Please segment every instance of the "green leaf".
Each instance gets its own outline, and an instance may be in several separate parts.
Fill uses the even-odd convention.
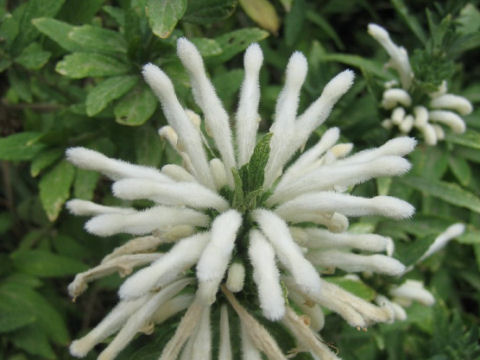
[[[21,50],[26,46],[28,46],[38,35],[38,31],[32,23],[33,19],[41,17],[51,17],[55,16],[62,6],[65,0],[31,0],[26,3],[25,8],[19,21],[19,29],[21,30],[12,45],[12,50]]]
[[[56,220],[65,202],[69,197],[70,193],[70,188],[74,179],[75,169],[73,165],[64,160],[63,160],[42,177],[39,184],[40,198],[41,202],[49,220],[53,222]]]
[[[77,79],[88,77],[96,77],[120,75],[127,73],[130,69],[131,66],[110,56],[94,53],[77,52],[72,54],[65,56],[62,61],[58,62],[56,66],[56,71],[62,75],[72,78]]]
[[[39,141],[44,134],[36,132],[21,132],[23,133],[14,134],[0,139],[0,159],[10,161],[30,160],[43,149],[45,145],[39,142]]]
[[[401,18],[422,43],[426,43],[426,36],[424,31],[422,27],[415,16],[409,14],[408,9],[404,1],[405,0],[390,0],[397,12]]]
[[[152,32],[159,37],[163,39],[168,38],[179,20],[181,19],[185,12],[187,7],[187,0],[147,0],[146,12]]]
[[[467,186],[470,184],[472,177],[472,172],[468,162],[463,158],[453,156],[449,156],[448,160],[450,169],[453,173],[462,186]]]
[[[71,51],[81,51],[82,49],[80,45],[69,38],[68,34],[74,29],[74,26],[62,21],[51,18],[35,18],[32,22],[35,27],[42,33],[58,44],[60,46],[66,50]]]
[[[20,309],[26,314],[33,315],[36,320],[35,323],[36,331],[42,333],[46,334],[49,339],[61,345],[66,345],[69,340],[68,333],[62,318],[55,308],[41,295],[29,287],[14,283],[13,282],[3,283],[0,287],[0,309],[4,310],[13,311]]]
[[[111,102],[127,93],[138,81],[138,76],[132,75],[126,75],[124,76],[111,77],[99,83],[99,84],[89,91],[86,101],[86,111],[88,116],[94,116],[103,110]]]
[[[447,133],[446,135],[446,139],[456,144],[461,145],[475,149],[480,150],[480,133],[476,131],[468,129],[465,133],[461,134]]]
[[[480,150],[473,149],[468,147],[458,146],[456,146],[453,152],[453,156],[457,157],[461,157],[473,162],[480,163]]]
[[[48,60],[51,54],[49,51],[45,51],[40,44],[35,42],[26,47],[23,51],[15,60],[15,62],[21,65],[30,70],[37,70],[44,66]]]
[[[76,24],[80,24],[89,23],[92,18],[98,11],[107,0],[84,0],[80,1],[72,0],[67,0],[67,4],[63,6],[59,16],[64,19],[70,23]]]
[[[448,158],[445,152],[436,147],[428,146],[419,146],[415,151],[410,154],[410,157],[412,161],[413,168],[411,174],[413,175],[431,179],[439,179],[443,177],[448,168]]]
[[[75,198],[83,199],[88,200],[92,200],[94,195],[95,189],[97,185],[98,179],[100,178],[100,174],[98,172],[81,169],[76,169],[75,180],[73,186],[73,193]]]
[[[44,169],[51,165],[63,155],[63,149],[55,148],[54,149],[50,149],[42,152],[35,156],[31,164],[30,169],[30,174],[34,177],[38,176]]]
[[[8,332],[22,327],[30,324],[35,321],[35,316],[24,312],[20,309],[9,309],[6,311],[2,308],[2,304],[0,301],[0,333]]]
[[[123,37],[119,32],[90,25],[84,25],[79,27],[75,27],[68,33],[68,37],[87,51],[96,52],[108,52],[126,53],[127,49],[126,43]]]
[[[345,49],[345,46],[335,30],[325,18],[318,13],[311,11],[306,13],[306,18],[313,23],[319,26],[325,34],[333,40],[338,48],[342,50]]]
[[[232,173],[234,180],[234,190],[232,203],[232,207],[234,208],[238,208],[243,205],[244,201],[243,181],[238,170],[234,168],[232,168]]]
[[[361,281],[357,280],[353,280],[342,277],[328,277],[324,279],[331,283],[335,284],[359,297],[368,301],[372,301],[376,296],[375,290],[371,288],[367,285]]]
[[[162,158],[163,146],[164,142],[160,140],[158,133],[153,128],[144,126],[139,128],[134,137],[136,160],[137,164],[156,167],[159,166]]]
[[[13,335],[12,340],[15,346],[33,355],[37,355],[45,359],[55,359],[56,357],[54,352],[51,346],[48,341],[46,334],[38,330],[37,326],[33,324],[16,331]]]
[[[115,106],[114,111],[116,122],[124,125],[133,126],[139,126],[146,122],[153,114],[157,106],[157,99],[149,88],[142,86],[142,88],[134,90],[128,94]]]
[[[294,0],[290,12],[288,12],[285,21],[285,41],[288,47],[292,47],[296,42],[302,32],[303,26],[307,11],[306,7],[305,0]]]
[[[7,73],[8,79],[11,87],[10,91],[15,93],[20,99],[28,103],[32,103],[33,99],[31,84],[31,78],[26,72],[16,68],[17,67],[10,67]]]
[[[183,20],[189,22],[199,24],[209,25],[209,24],[223,20],[231,16],[235,10],[237,4],[237,0],[189,0],[187,9]]]
[[[13,223],[13,216],[11,213],[7,212],[0,212],[0,235],[4,234],[5,233],[12,227]]]
[[[464,190],[456,184],[432,179],[427,179],[419,177],[408,176],[400,178],[397,180],[427,194],[441,199],[451,204],[458,206],[467,208],[480,214],[480,198],[469,192]]]
[[[458,15],[457,21],[459,25],[458,27],[458,31],[463,34],[470,34],[475,33],[479,30],[480,26],[480,11],[473,4],[469,3],[460,11],[459,17]]]
[[[411,242],[396,242],[395,255],[405,266],[409,266],[415,264],[425,253],[438,235],[439,234],[434,234],[419,238],[418,238]]]
[[[356,67],[368,73],[371,73],[383,79],[388,79],[390,78],[388,74],[384,69],[382,63],[355,55],[337,53],[335,54],[323,54],[319,57],[322,61],[331,62],[339,62],[348,65]]]
[[[267,0],[239,0],[240,5],[248,16],[261,27],[269,31],[274,34],[277,34],[280,25],[280,21],[274,6]]]
[[[246,28],[244,29],[236,30],[226,34],[220,36],[215,39],[222,49],[224,51],[220,55],[215,57],[215,62],[222,63],[232,58],[232,57],[246,49],[252,42],[257,42],[262,40],[268,37],[269,33],[265,31],[258,28]]]
[[[39,277],[55,277],[71,275],[84,271],[87,267],[82,263],[75,259],[54,254],[48,251],[38,250],[23,250],[14,252],[10,256],[14,265],[21,272]]]
[[[203,57],[215,56],[218,55],[222,53],[222,49],[220,45],[214,39],[202,38],[193,38],[192,37],[191,42],[195,45],[202,56]]]
[[[247,180],[248,192],[253,191],[263,186],[264,179],[264,172],[266,164],[267,164],[270,152],[270,143],[273,133],[268,133],[258,142],[256,146],[248,164],[248,171]]]

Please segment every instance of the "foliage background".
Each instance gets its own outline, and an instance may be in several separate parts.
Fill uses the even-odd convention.
[[[233,112],[243,75],[241,54],[250,42],[260,41],[266,59],[261,74],[261,129],[267,132],[288,58],[294,50],[302,50],[309,60],[309,73],[302,93],[301,108],[317,97],[328,79],[345,67],[352,67],[357,75],[355,85],[336,107],[326,125],[340,127],[345,140],[356,143],[356,150],[381,144],[392,135],[379,126],[383,116],[379,103],[382,83],[394,75],[382,67],[388,56],[366,33],[366,25],[373,21],[387,28],[395,41],[408,49],[423,85],[435,86],[448,77],[450,92],[466,96],[478,109],[480,101],[480,14],[477,1],[405,1],[209,0],[0,0],[0,151],[2,182],[0,197],[0,359],[69,359],[68,343],[98,322],[116,300],[115,288],[122,281],[116,274],[97,282],[73,304],[65,291],[74,274],[92,266],[125,237],[98,239],[82,231],[83,220],[69,215],[62,206],[71,196],[116,205],[106,181],[95,173],[76,169],[64,160],[64,150],[71,146],[86,146],[135,163],[157,166],[179,160],[156,132],[166,122],[156,100],[139,75],[142,64],[154,61],[169,74],[184,105],[195,110],[186,75],[175,55],[175,40],[182,35],[191,38],[203,53],[213,81],[227,109]],[[463,135],[448,134],[446,141],[433,148],[421,145],[409,156],[415,167],[407,177],[370,182],[355,189],[358,194],[389,193],[409,201],[417,207],[417,215],[410,221],[394,222],[373,218],[360,219],[353,227],[358,231],[376,231],[396,238],[396,256],[407,264],[414,263],[431,243],[434,236],[456,221],[467,223],[467,232],[407,276],[424,281],[439,300],[432,308],[415,305],[408,309],[409,320],[391,325],[372,326],[366,333],[351,328],[336,315],[329,315],[323,337],[336,348],[343,359],[432,359],[480,359],[478,342],[480,290],[480,109],[466,117],[468,131]],[[178,320],[177,316],[148,336],[141,336],[121,354],[120,359],[156,359]],[[366,298],[376,296],[370,285],[380,288],[397,280],[373,277],[355,291]],[[287,332],[276,330],[287,348],[293,345]]]

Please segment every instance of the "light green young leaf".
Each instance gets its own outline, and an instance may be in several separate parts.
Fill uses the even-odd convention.
[[[0,159],[2,160],[13,161],[30,160],[42,150],[46,146],[39,142],[43,134],[36,132],[22,132],[0,139]]]
[[[195,45],[202,56],[203,57],[215,56],[220,54],[222,53],[222,49],[218,43],[213,39],[203,38],[193,38],[192,37],[191,42]]]
[[[74,179],[75,169],[73,165],[64,160],[60,161],[54,168],[42,177],[39,184],[40,198],[43,207],[47,215],[48,219],[52,222],[56,220],[65,202],[69,197],[70,193],[70,188]]]
[[[22,52],[15,60],[15,62],[21,65],[30,70],[37,70],[44,66],[48,60],[51,54],[49,51],[45,51],[40,44],[34,42],[25,48]]]
[[[428,179],[419,177],[408,176],[397,179],[399,181],[408,185],[424,193],[441,199],[451,204],[458,206],[467,208],[480,214],[480,198],[473,194],[463,189],[456,184],[432,179]]]
[[[57,160],[63,155],[63,150],[58,148],[53,148],[55,149],[50,149],[42,152],[35,156],[31,164],[30,169],[30,174],[34,177],[39,176],[40,172],[52,164]]]
[[[33,25],[42,33],[58,44],[60,46],[66,50],[71,51],[79,51],[83,50],[81,46],[77,43],[72,40],[68,37],[69,32],[73,30],[74,26],[62,21],[51,18],[47,18],[37,18],[32,21]]]
[[[130,65],[110,56],[94,53],[77,52],[72,54],[65,56],[62,61],[58,62],[56,66],[56,71],[62,75],[72,78],[77,79],[88,77],[97,77],[121,75],[127,73],[130,69]]]
[[[73,275],[79,272],[86,270],[87,266],[73,258],[58,255],[49,251],[37,250],[22,250],[12,253],[10,256],[16,269],[24,273],[40,277],[58,277],[62,276]]]
[[[184,14],[187,8],[187,0],[147,0],[146,12],[152,32],[159,37],[163,39],[169,37],[178,22]]]
[[[331,283],[335,284],[359,297],[368,301],[372,301],[376,296],[376,291],[361,281],[353,280],[342,277],[329,277],[325,279]]]
[[[150,89],[144,86],[142,88],[134,90],[128,94],[115,106],[114,111],[116,122],[124,125],[135,126],[141,125],[152,116],[157,106],[157,100]]]
[[[477,32],[480,28],[480,11],[473,4],[469,3],[460,11],[459,17],[458,15],[457,21],[459,24],[458,31],[463,34],[472,34]]]
[[[261,27],[269,31],[274,34],[277,34],[280,25],[280,21],[274,6],[267,0],[239,0],[240,5],[248,16]]]
[[[89,91],[86,101],[86,111],[88,116],[94,116],[103,110],[112,101],[122,96],[130,90],[138,81],[138,76],[130,75],[125,75],[123,76],[111,77],[99,83],[99,84]]]
[[[258,28],[247,28],[243,29],[237,30],[224,34],[220,36],[215,39],[221,47],[223,51],[221,55],[215,57],[215,62],[223,63],[244,50],[253,42],[257,42],[262,40],[269,36],[269,33],[265,31]]]
[[[270,152],[270,143],[273,133],[267,133],[257,144],[252,155],[248,164],[248,171],[247,180],[248,192],[253,191],[259,188],[263,185],[264,179],[264,172],[266,164],[267,164]]]
[[[108,52],[126,53],[127,47],[124,37],[119,32],[90,25],[84,25],[79,27],[75,27],[68,33],[68,37],[87,51],[98,52]]]

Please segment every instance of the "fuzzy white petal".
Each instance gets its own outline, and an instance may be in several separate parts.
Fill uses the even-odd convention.
[[[280,261],[290,272],[298,285],[307,293],[318,293],[321,291],[320,284],[320,278],[317,272],[310,262],[305,259],[301,251],[292,238],[285,221],[272,212],[264,209],[257,209],[252,214],[253,219],[258,223],[262,231],[273,246]]]
[[[139,211],[131,214],[106,214],[95,216],[85,224],[86,231],[99,236],[108,236],[120,233],[128,233],[138,235],[150,233],[152,231],[167,226],[185,224],[189,225],[204,226],[208,224],[209,220],[208,216],[204,214],[191,209],[160,206],[156,206],[143,211]]]
[[[248,252],[251,263],[253,267],[253,277],[257,286],[260,305],[264,316],[271,321],[276,321],[282,318],[285,313],[285,306],[282,289],[280,285],[279,274],[275,261],[275,255],[272,247],[258,230],[251,230],[249,237],[250,244]]]
[[[450,111],[440,110],[429,111],[429,120],[444,124],[448,126],[456,133],[461,133],[465,132],[466,128],[465,123],[461,117],[455,113]]]
[[[448,242],[454,238],[459,236],[463,234],[465,230],[465,225],[461,223],[457,223],[452,225],[439,235],[437,237],[427,250],[418,261],[422,261],[429,257],[433,254],[437,252],[447,245]]]
[[[210,237],[210,233],[198,233],[187,238],[181,240],[173,246],[171,250],[158,260],[151,265],[137,272],[126,280],[119,289],[119,294],[120,298],[125,299],[135,298],[141,296],[154,288],[160,279],[167,274],[171,277],[189,268],[197,261]]]
[[[107,206],[102,205],[94,203],[90,201],[79,199],[74,199],[67,202],[66,205],[67,209],[74,215],[83,216],[88,216],[106,214],[129,214],[136,213],[136,210],[132,208],[128,208]]]
[[[228,202],[215,192],[197,183],[187,182],[182,182],[170,184],[160,183],[148,180],[138,179],[123,179],[114,183],[112,188],[115,196],[119,198],[128,200],[145,199],[149,199],[165,205],[172,205],[179,206],[184,205],[199,209],[205,209],[212,208],[221,212],[226,210],[229,206]]]
[[[177,52],[178,56],[190,75],[191,82],[194,99],[202,110],[205,118],[206,125],[211,131],[216,145],[222,157],[222,159],[228,169],[236,166],[234,155],[231,130],[229,124],[229,118],[218,97],[213,86],[207,76],[205,70],[201,55],[193,44],[185,38],[180,38],[177,42]],[[231,185],[233,185],[233,179],[231,174],[227,173],[227,177]]]
[[[400,301],[404,301],[407,303],[413,300],[425,305],[429,306],[433,304],[435,300],[432,294],[424,288],[423,283],[419,281],[413,280],[406,280],[401,286],[395,287],[390,290],[390,295],[395,297],[397,302]]]
[[[398,104],[408,107],[410,106],[412,101],[410,96],[406,90],[402,89],[395,88],[391,89],[387,89],[383,94],[382,104],[384,108],[389,109],[393,108]]]
[[[184,182],[196,182],[195,178],[186,170],[182,167],[178,165],[174,164],[168,164],[163,166],[161,171],[168,176],[173,179],[177,181]]]
[[[242,263],[234,262],[229,268],[226,282],[226,286],[228,290],[234,293],[239,292],[243,289],[244,285],[245,277],[245,268]]]
[[[445,94],[431,100],[430,105],[432,108],[445,109],[449,109],[454,110],[463,115],[468,115],[473,111],[473,107],[469,100],[461,96],[450,94]]]
[[[177,99],[173,85],[167,75],[155,65],[148,64],[143,67],[143,75],[146,81],[160,100],[162,104],[165,116],[170,124],[176,132],[192,162],[196,176],[200,182],[210,188],[214,189],[214,183],[210,171],[206,155],[199,132],[192,123]]]
[[[171,182],[171,179],[156,169],[144,166],[136,165],[120,160],[109,158],[99,152],[89,149],[81,147],[68,148],[66,152],[67,160],[76,166],[83,169],[97,171],[104,174],[113,180],[117,180],[128,177],[133,178],[143,178],[161,182]]]
[[[260,46],[255,43],[249,46],[246,51],[244,57],[245,77],[241,88],[238,109],[236,115],[236,137],[238,149],[238,162],[239,166],[246,164],[249,160],[253,152],[255,145],[258,126],[258,107],[260,98],[259,77],[259,73],[263,60],[263,55]]]

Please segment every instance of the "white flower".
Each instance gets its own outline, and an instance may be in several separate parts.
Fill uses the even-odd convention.
[[[307,151],[302,150],[313,131],[325,121],[334,105],[353,83],[353,73],[349,70],[340,73],[326,85],[321,96],[301,114],[297,114],[300,90],[307,73],[307,61],[300,52],[293,53],[287,66],[285,85],[278,98],[271,133],[257,143],[259,92],[259,72],[264,57],[258,44],[250,45],[245,54],[245,76],[233,127],[205,71],[203,61],[193,44],[183,38],[178,41],[178,54],[190,76],[195,101],[204,114],[206,133],[202,133],[201,118],[182,106],[176,96],[173,85],[165,73],[153,64],[144,65],[143,76],[159,98],[169,125],[161,128],[159,132],[181,156],[183,165],[167,164],[160,170],[108,158],[97,152],[83,148],[67,149],[67,159],[81,168],[99,171],[113,180],[112,192],[116,197],[127,200],[148,199],[154,204],[145,210],[106,206],[80,200],[71,200],[66,206],[76,215],[93,216],[84,227],[89,232],[103,237],[123,233],[143,236],[132,239],[106,256],[100,265],[77,276],[68,289],[73,298],[85,291],[88,282],[116,271],[128,276],[134,267],[144,266],[125,280],[119,290],[120,304],[91,332],[71,345],[71,355],[81,357],[110,335],[117,334],[99,357],[104,360],[114,358],[138,332],[150,332],[156,324],[187,308],[173,336],[163,350],[161,359],[209,358],[211,354],[211,326],[220,326],[220,351],[224,359],[231,358],[229,317],[236,316],[241,320],[243,359],[261,359],[260,352],[273,359],[286,359],[275,340],[244,308],[257,305],[267,320],[283,322],[297,340],[300,349],[311,353],[315,358],[338,359],[314,332],[324,327],[323,307],[340,314],[350,325],[363,328],[373,323],[391,321],[394,317],[388,305],[374,305],[331,283],[318,272],[319,268],[340,269],[350,272],[375,272],[395,276],[404,272],[405,267],[391,256],[394,248],[392,239],[374,234],[354,234],[347,232],[349,217],[379,215],[398,219],[410,217],[415,212],[411,205],[399,199],[387,196],[364,198],[348,194],[348,188],[376,177],[402,175],[410,169],[410,163],[402,157],[413,150],[416,140],[406,137],[396,138],[377,148],[350,155],[353,144],[336,144],[340,135],[337,128],[327,130],[314,146]],[[231,306],[230,311],[217,300],[220,288]],[[304,314],[301,318],[289,307],[289,301],[296,303]],[[211,324],[211,313],[220,312],[220,324]],[[168,249],[165,253],[154,252],[160,245]]]
[[[389,66],[396,70],[399,77],[401,88],[396,88],[397,81],[386,83],[382,98],[382,107],[386,110],[392,110],[390,118],[383,120],[382,126],[389,129],[396,125],[402,134],[409,134],[414,127],[423,135],[425,142],[429,145],[435,145],[438,140],[443,140],[445,136],[444,131],[440,124],[448,126],[454,133],[464,133],[466,128],[465,123],[461,116],[470,114],[473,110],[472,104],[464,97],[447,93],[447,84],[444,80],[436,92],[427,94],[431,99],[429,103],[421,104],[414,103],[409,92],[413,91],[415,75],[412,71],[407,52],[404,48],[397,45],[392,41],[387,31],[381,26],[374,24],[368,24],[368,32],[386,51],[390,57]]]

